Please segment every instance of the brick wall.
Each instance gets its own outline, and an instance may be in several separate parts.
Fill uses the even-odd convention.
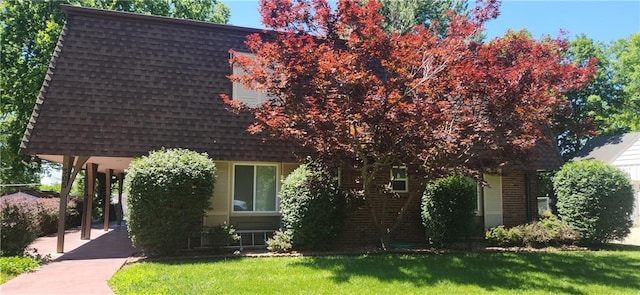
[[[529,206],[531,220],[537,219],[536,178],[535,171],[528,171],[529,188],[525,183],[525,171],[505,171],[502,176],[503,225],[510,227],[528,222],[527,217],[526,195],[528,189],[531,196]],[[424,184],[416,181],[410,177],[408,193],[403,193],[397,198],[388,199],[385,219],[388,227],[395,221],[395,215],[404,204],[409,196],[414,196],[399,226],[391,233],[391,242],[419,244],[425,243],[420,207],[421,199],[424,188]],[[371,214],[362,199],[349,202],[345,223],[345,227],[339,242],[343,245],[347,246],[360,245],[358,246],[370,245],[375,246],[379,245],[379,235],[372,220]],[[357,182],[358,172],[354,170],[341,170],[341,188],[355,190],[363,188],[361,184]],[[384,169],[376,178],[375,182],[381,186],[389,182],[389,171]],[[375,194],[373,205],[377,213],[381,211],[383,204],[381,193]]]
[[[387,197],[386,206],[385,225],[389,227],[395,222],[397,214],[410,196],[414,196],[413,197],[400,224],[391,234],[391,241],[405,243],[424,243],[424,233],[420,213],[420,204],[424,185],[416,181],[409,176],[409,193],[400,193],[397,198],[391,198]],[[377,246],[380,244],[378,231],[375,226],[369,210],[363,199],[360,199],[349,202],[344,230],[339,242],[346,246],[351,246],[355,245],[362,246],[368,245]],[[354,170],[343,170],[341,172],[341,187],[344,189],[350,189],[355,190],[362,189],[362,184],[357,181],[359,172]],[[384,203],[382,193],[375,193],[371,201],[372,206],[377,214],[381,214]],[[384,185],[388,183],[390,179],[390,173],[388,169],[383,169],[376,177],[374,182],[379,185]]]
[[[505,226],[509,227],[525,223],[536,218],[537,218],[536,179],[535,171],[529,171],[527,177],[525,171],[505,171],[502,175],[502,189],[503,211],[503,222]],[[527,189],[530,196],[529,201],[530,220],[527,219],[527,207],[526,203],[527,197]],[[524,180],[528,178],[529,182],[529,186],[528,189]]]

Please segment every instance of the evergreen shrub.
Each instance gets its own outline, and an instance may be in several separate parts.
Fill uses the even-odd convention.
[[[127,218],[129,234],[135,246],[150,255],[173,255],[177,253],[188,238],[200,233],[202,229],[202,220],[206,211],[210,206],[209,201],[213,193],[216,169],[212,161],[204,154],[182,149],[163,149],[152,152],[148,155],[134,160],[130,165],[125,180],[127,192],[128,207]]]
[[[309,163],[301,165],[284,179],[279,195],[284,230],[290,234],[293,247],[311,249],[329,249],[334,246],[334,242],[343,229],[346,202],[345,197],[339,190],[337,176],[331,173],[322,163],[310,161]]]
[[[557,209],[559,217],[580,232],[583,240],[588,243],[602,243],[626,237],[629,233],[632,225],[632,218],[634,195],[632,186],[628,175],[616,168],[599,161],[589,160],[566,163],[555,176],[553,185],[557,196]]]
[[[471,178],[459,175],[455,175],[445,178],[436,180],[428,184],[423,195],[421,208],[423,224],[425,228],[425,233],[427,241],[432,245],[437,246],[443,246],[444,244],[468,238],[473,228],[473,221],[477,208],[477,186],[475,181]]]

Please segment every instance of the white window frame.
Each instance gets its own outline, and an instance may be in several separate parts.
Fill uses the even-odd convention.
[[[238,82],[233,82],[232,91],[232,99],[241,101],[250,107],[255,107],[270,99],[266,92],[257,91],[255,90],[246,88],[242,83]],[[238,66],[234,64],[233,67],[233,75],[238,76],[244,76],[246,73]],[[255,55],[250,53],[235,52],[235,54],[246,56],[255,59]],[[244,95],[240,96],[241,92]]]
[[[392,166],[390,170],[390,181],[392,192],[403,193],[405,193],[409,191],[409,178],[408,171],[406,166]],[[405,178],[401,178],[397,179],[396,178],[393,174],[394,169],[404,169],[405,171]],[[404,182],[405,184],[405,189],[403,190],[397,190],[393,189],[393,183],[397,181],[398,182]]]
[[[231,212],[235,214],[245,214],[268,213],[272,214],[275,213],[279,213],[279,199],[278,197],[280,184],[279,181],[280,169],[280,165],[276,164],[266,163],[234,163],[233,168],[231,172],[232,173],[231,192],[232,197]],[[274,211],[255,211],[256,201],[256,192],[257,184],[256,186],[257,176],[256,171],[258,166],[276,167],[275,184],[276,188],[275,193],[275,207]],[[235,201],[236,172],[236,166],[254,166],[253,183],[253,206],[252,210],[246,211],[235,211],[233,202]]]

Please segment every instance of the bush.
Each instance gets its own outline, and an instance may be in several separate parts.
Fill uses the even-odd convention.
[[[39,199],[35,201],[38,207],[38,212],[37,216],[39,229],[39,234],[44,235],[52,234],[57,232],[58,227],[59,205],[59,198],[48,198],[46,199]]]
[[[34,241],[38,236],[39,230],[37,217],[38,213],[37,203],[24,198],[13,198],[9,199],[4,199],[0,201],[0,233],[1,237],[0,254],[3,256],[22,256],[26,247]]]
[[[173,255],[179,251],[184,241],[195,234],[200,234],[202,227],[202,220],[206,211],[209,207],[209,200],[213,193],[215,178],[215,166],[206,154],[199,154],[195,152],[181,149],[165,149],[152,152],[148,155],[134,160],[129,167],[128,173],[125,179],[129,209],[127,215],[129,234],[135,246],[150,255]]]
[[[554,178],[554,186],[557,196],[557,208],[559,217],[571,225],[580,232],[584,241],[591,243],[601,243],[623,238],[629,234],[632,224],[631,217],[634,199],[632,186],[628,176],[618,169],[598,161],[587,160],[566,163]]]
[[[231,225],[227,225],[226,222],[218,226],[203,228],[202,236],[209,239],[214,250],[218,250],[222,248],[230,245],[240,240],[241,237],[236,232],[235,228]]]
[[[284,229],[290,234],[293,246],[297,248],[320,249],[327,249],[331,248],[338,235],[342,231],[344,220],[345,197],[339,190],[336,176],[331,174],[327,168],[318,162],[310,162],[299,167],[295,170],[283,181],[279,196]]]
[[[475,181],[470,178],[463,176],[457,175],[437,180],[427,185],[422,200],[422,218],[425,229],[426,238],[429,243],[436,246],[440,246],[469,236],[473,227],[473,220],[477,206],[477,186]]]
[[[273,236],[266,241],[267,249],[272,252],[282,253],[291,251],[292,245],[292,237],[291,232],[287,231],[282,231],[280,230],[275,232]]]
[[[536,221],[528,224],[521,225],[508,229],[503,226],[494,227],[488,230],[484,236],[489,245],[496,246],[514,246],[537,247],[569,245],[575,244],[580,238],[580,234],[570,225],[560,220],[549,212],[544,212],[540,221]]]

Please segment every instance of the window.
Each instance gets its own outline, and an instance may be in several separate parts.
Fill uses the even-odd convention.
[[[555,193],[553,191],[552,178],[553,174],[549,172],[538,172],[537,175],[537,201],[538,213],[541,214],[551,209],[550,204],[551,200],[551,196]]]
[[[243,102],[248,106],[253,107],[257,106],[268,99],[268,95],[266,93],[247,88],[242,84],[238,82],[234,82],[232,90],[232,100],[239,100]],[[244,76],[246,73],[238,66],[233,65],[233,75],[238,76]],[[254,55],[247,53],[236,53],[237,54],[241,54],[247,56],[254,57]]]
[[[235,212],[243,211],[254,212],[277,212],[277,207],[276,189],[277,183],[277,165],[251,165],[239,164],[234,166],[233,210]]]
[[[391,169],[391,181],[392,191],[395,192],[407,192],[408,190],[408,185],[407,168],[403,166],[393,166]]]

